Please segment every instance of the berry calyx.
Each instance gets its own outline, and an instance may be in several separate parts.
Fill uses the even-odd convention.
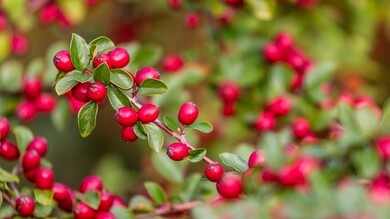
[[[90,82],[87,82],[83,83],[79,83],[73,87],[71,91],[73,96],[76,100],[84,102],[88,102],[89,101],[88,94],[88,89],[90,88],[91,84]]]
[[[27,170],[32,169],[39,167],[41,159],[40,155],[39,154],[36,150],[28,150],[23,156],[22,161],[22,165],[23,169]]]
[[[86,193],[84,192],[96,190],[101,191],[103,188],[103,184],[101,179],[99,176],[95,176],[94,175],[84,178],[84,180],[82,182],[80,187],[79,190],[82,193]]]
[[[205,175],[209,181],[210,180],[212,182],[216,182],[220,180],[223,175],[224,171],[222,166],[218,163],[213,163],[209,165],[208,166],[205,170]]]
[[[101,191],[103,192],[100,192],[100,203],[98,209],[98,211],[103,212],[109,211],[113,203],[114,197],[109,193],[105,191]]]
[[[39,154],[41,157],[45,155],[47,153],[47,149],[48,147],[46,139],[41,137],[34,137],[27,146],[27,151],[34,150],[36,150]]]
[[[15,110],[16,115],[20,120],[24,122],[28,122],[35,118],[37,111],[35,104],[29,101],[21,101],[16,108],[16,112]]]
[[[37,171],[35,177],[35,183],[37,188],[42,189],[52,189],[54,182],[54,174],[52,170],[48,168],[44,167],[40,167]]]
[[[194,123],[198,116],[198,112],[199,113],[197,105],[192,102],[187,102],[183,104],[182,104],[181,108],[180,108],[178,116],[178,120],[184,125],[190,125],[193,123]]]
[[[255,150],[257,151],[252,152],[248,160],[248,164],[249,168],[260,167],[262,166],[265,161],[265,157],[264,153],[260,150]]]
[[[93,62],[93,68],[95,68],[102,64],[102,63],[106,63],[109,68],[110,69],[114,68],[113,67],[112,59],[111,58],[108,54],[104,53],[101,53],[94,57]]]
[[[10,161],[18,159],[20,155],[19,148],[18,150],[17,146],[12,143],[8,141],[5,141],[0,143],[0,153],[1,157],[7,160],[11,160]]]
[[[137,86],[141,86],[140,85],[144,80],[149,78],[160,79],[160,75],[158,71],[152,67],[148,67],[141,69],[136,75],[134,79],[134,80]]]
[[[75,206],[73,212],[74,218],[77,219],[94,219],[95,217],[95,211],[87,205],[86,204],[82,202],[78,202]]]
[[[8,120],[4,117],[0,117],[0,141],[4,141],[7,137],[9,133],[10,129],[10,125]]]
[[[65,185],[61,183],[54,183],[53,186],[52,190],[54,194],[53,198],[57,201],[62,201],[68,198],[69,198],[70,194],[70,189]]]
[[[42,85],[41,81],[37,78],[30,78],[26,77],[23,81],[23,94],[29,99],[34,99],[40,95],[42,91]]]
[[[107,89],[106,89],[105,85],[100,82],[93,82],[88,89],[87,95],[90,100],[98,102],[104,100],[104,97],[105,99],[107,93]]]
[[[167,154],[171,159],[175,161],[179,161],[184,159],[188,156],[189,152],[187,146],[181,143],[173,143],[168,147],[167,152]]]
[[[234,102],[238,99],[239,95],[239,88],[236,83],[230,81],[226,81],[226,82],[221,83],[218,88],[218,94],[221,99],[225,102]]]
[[[159,107],[153,104],[147,104],[143,106],[138,110],[138,117],[142,124],[143,123],[149,123],[155,121],[158,117],[160,112]]]
[[[112,67],[115,68],[122,68],[126,66],[130,61],[130,56],[127,50],[123,48],[118,47],[108,53],[108,54],[111,59]]]
[[[123,140],[127,143],[135,141],[138,139],[138,136],[135,134],[134,129],[132,126],[123,126],[121,132],[121,136]]]
[[[60,51],[54,56],[53,61],[54,64],[56,68],[60,71],[65,72],[69,72],[75,69],[71,61],[71,59],[69,51],[63,50],[61,51]]]
[[[95,219],[115,219],[115,217],[112,213],[108,212],[98,212],[95,217]]]
[[[136,124],[138,120],[138,115],[136,111],[133,108],[125,106],[126,107],[122,107],[117,110],[114,116],[115,120],[122,126],[132,126]]]
[[[240,195],[242,191],[242,183],[241,178],[238,174],[230,172],[226,174],[217,182],[216,187],[219,194],[224,198],[229,199],[238,198]]]
[[[299,118],[295,118],[292,122],[292,124],[291,126],[292,132],[295,138],[302,139],[311,134],[310,125],[307,119],[302,117],[297,117]]]
[[[55,108],[56,104],[56,100],[54,96],[50,94],[46,93],[38,96],[34,101],[34,103],[36,107],[37,111],[42,112],[50,112]]]
[[[284,96],[281,96],[272,101],[269,105],[268,108],[271,113],[276,116],[283,116],[288,114],[291,110],[291,102],[289,98]]]
[[[176,55],[167,55],[163,60],[163,64],[162,62],[163,68],[164,70],[168,72],[176,72],[182,68],[183,64],[183,60],[180,56]]]
[[[32,216],[35,209],[35,205],[34,201],[31,197],[27,196],[20,196],[16,201],[16,205],[15,207],[19,215],[23,217],[28,217]]]

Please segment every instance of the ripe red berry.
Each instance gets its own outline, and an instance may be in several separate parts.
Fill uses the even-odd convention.
[[[224,172],[223,167],[218,163],[213,163],[209,165],[208,166],[205,170],[205,175],[209,181],[210,180],[212,182],[216,182],[220,180]]]
[[[279,182],[284,186],[294,186],[301,185],[305,183],[305,178],[300,168],[298,168],[294,166],[290,167],[286,167],[281,170],[279,177]]]
[[[176,161],[178,161],[182,160],[188,156],[189,152],[187,146],[181,143],[173,143],[168,147],[167,152],[168,155],[172,160]]]
[[[39,167],[41,159],[40,155],[39,154],[36,150],[29,150],[23,155],[22,160],[22,165],[23,169],[27,170],[29,169],[33,169]]]
[[[121,136],[123,140],[127,143],[135,141],[138,139],[138,136],[135,134],[134,129],[132,126],[123,126],[121,132]]]
[[[20,196],[16,201],[16,209],[19,215],[23,217],[28,217],[33,216],[33,213],[35,209],[35,205],[34,201],[31,197],[27,196]]]
[[[160,112],[159,107],[153,104],[147,104],[143,106],[138,110],[138,116],[139,120],[143,123],[149,123],[155,121],[158,117]]]
[[[26,53],[29,47],[29,43],[26,37],[27,36],[21,35],[23,34],[14,33],[12,37],[12,52],[18,55],[22,55],[22,54]]]
[[[70,189],[65,185],[61,183],[57,183],[57,182],[53,184],[53,186],[52,190],[54,194],[53,198],[57,201],[63,201],[68,198],[69,198],[70,194]]]
[[[248,160],[248,164],[249,168],[260,167],[262,166],[265,161],[265,157],[264,153],[260,150],[255,150],[257,151],[252,152]]]
[[[233,116],[235,114],[236,110],[236,102],[224,102],[223,109],[223,115],[226,116]]]
[[[112,206],[114,206],[125,207],[126,205],[126,204],[120,197],[115,195],[113,199],[113,203]]]
[[[98,176],[96,176],[92,175],[92,176],[85,177],[81,184],[79,191],[83,193],[84,193],[88,191],[95,190],[101,191],[103,188],[103,184],[101,178]]]
[[[293,40],[290,34],[289,34],[285,32],[280,32],[275,38],[275,44],[282,53],[286,54],[292,50],[293,46]]]
[[[0,12],[0,32],[6,29],[7,25],[7,20],[4,14]]]
[[[182,6],[182,0],[168,0],[168,3],[171,8],[176,9],[180,9]]]
[[[42,91],[42,85],[41,81],[37,78],[33,77],[34,78],[25,77],[23,80],[23,93],[27,99],[34,99],[40,95]]]
[[[276,121],[275,117],[271,114],[267,112],[261,112],[259,116],[255,122],[254,126],[256,130],[260,131],[264,131],[273,130],[276,126]]]
[[[177,55],[167,55],[163,60],[163,69],[168,72],[175,72],[179,70],[180,70],[183,65],[183,61],[181,57]]]
[[[193,29],[197,27],[199,25],[200,21],[200,17],[198,13],[194,12],[189,12],[191,13],[187,13],[185,17],[185,23],[188,28]]]
[[[74,218],[77,219],[94,219],[95,217],[95,211],[87,205],[86,204],[82,202],[78,202],[75,206],[73,212]]]
[[[106,63],[108,65],[109,69],[112,69],[113,67],[113,62],[111,58],[108,54],[104,53],[102,53],[95,56],[95,58],[93,60],[93,67],[95,68],[102,64],[102,63]]]
[[[35,178],[35,183],[37,188],[42,189],[52,189],[54,182],[54,174],[52,170],[48,168],[44,167],[40,167],[37,171]]]
[[[136,111],[133,108],[125,106],[118,109],[114,117],[117,122],[122,126],[132,126],[136,124],[138,120],[138,115]]]
[[[36,174],[39,168],[34,168],[36,169],[23,170],[23,173],[26,179],[31,182],[34,183],[35,183],[35,180]]]
[[[244,1],[242,0],[222,0],[225,1],[223,2],[232,6],[237,6],[235,7],[243,5]]]
[[[304,71],[306,67],[306,61],[302,54],[296,51],[291,51],[286,58],[286,62],[296,71],[299,73],[304,73]]]
[[[110,56],[113,69],[114,68],[122,68],[126,66],[129,62],[130,60],[130,56],[127,50],[123,48],[118,47],[111,51],[110,51],[108,55]]]
[[[66,212],[72,212],[73,208],[73,206],[75,198],[72,192],[69,193],[72,194],[65,199],[60,201],[58,201],[58,208]]]
[[[42,23],[47,24],[56,21],[59,15],[59,10],[56,4],[47,4],[49,5],[44,6],[41,11],[40,14],[40,19]]]
[[[222,197],[227,199],[231,199],[239,197],[242,191],[242,185],[241,176],[235,173],[231,172],[226,174],[217,182],[216,187],[218,192]]]
[[[56,68],[60,71],[65,72],[69,72],[75,69],[71,61],[71,59],[69,51],[63,50],[61,51],[60,51],[54,56],[53,61]]]
[[[21,101],[16,108],[16,112],[15,110],[16,115],[20,120],[24,122],[28,122],[32,120],[36,116],[37,112],[37,110],[34,103],[33,103],[29,101]]]
[[[103,192],[100,192],[100,203],[98,209],[98,211],[102,212],[109,211],[113,203],[114,197],[109,193],[105,191],[101,191]]]
[[[160,79],[160,77],[159,72],[155,69],[151,67],[148,67],[141,69],[136,75],[134,79],[134,80],[137,86],[141,86],[140,85],[144,80],[149,78]]]
[[[295,138],[301,139],[307,136],[311,133],[310,129],[310,125],[307,119],[302,117],[297,117],[299,118],[295,118],[292,122],[292,127],[291,125],[292,132]]]
[[[7,137],[9,133],[10,129],[10,125],[8,120],[4,117],[0,117],[0,141],[4,141]]]
[[[281,96],[272,101],[269,105],[268,108],[271,113],[276,116],[283,116],[288,114],[291,110],[291,102],[289,98],[285,96]]]
[[[95,217],[95,219],[115,219],[115,217],[112,213],[108,212],[98,212]]]
[[[178,120],[184,125],[190,125],[193,123],[194,123],[198,116],[198,107],[192,102],[187,102],[183,104],[182,104],[181,108],[180,108],[178,116]]]
[[[71,91],[73,96],[76,100],[84,102],[88,102],[89,101],[88,94],[88,90],[91,85],[91,83],[90,82],[86,82],[84,83],[79,83],[75,86],[73,87]]]
[[[19,158],[20,154],[19,150],[16,145],[8,141],[5,141],[0,143],[0,153],[1,157],[7,160],[15,160]]]
[[[46,139],[42,137],[34,137],[27,146],[27,151],[32,150],[36,150],[42,158],[46,153],[48,147]]]
[[[264,47],[262,52],[264,57],[268,62],[273,63],[277,62],[282,60],[283,56],[283,55],[279,48],[274,44],[270,43],[271,44],[268,44]]]
[[[377,140],[376,144],[376,148],[378,152],[378,153],[382,159],[387,160],[390,158],[390,137],[383,137],[378,140]]]
[[[45,93],[40,95],[34,100],[34,103],[36,107],[37,111],[44,112],[50,112],[55,108],[56,104],[56,100],[54,96],[50,94]]]
[[[106,97],[107,91],[105,85],[100,82],[93,82],[88,89],[87,95],[90,100],[98,102],[98,101],[102,101]]]
[[[218,94],[221,99],[225,102],[234,102],[238,99],[239,95],[239,88],[237,84],[231,81],[228,81],[221,83],[218,88]]]

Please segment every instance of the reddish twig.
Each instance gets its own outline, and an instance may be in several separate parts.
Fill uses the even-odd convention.
[[[14,208],[16,207],[15,201],[5,192],[2,191],[2,195],[4,200],[7,202]]]
[[[199,201],[192,201],[194,202],[181,203],[170,205],[165,205],[155,210],[154,212],[145,214],[140,214],[135,217],[139,219],[146,218],[151,218],[157,216],[162,216],[170,214],[177,213],[185,212],[195,207],[196,207],[203,203]]]

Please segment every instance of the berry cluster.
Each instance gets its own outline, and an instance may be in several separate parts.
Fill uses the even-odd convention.
[[[291,112],[292,104],[290,98],[287,96],[280,96],[271,101],[270,102],[263,112],[260,113],[257,119],[254,124],[255,129],[259,131],[263,131],[272,130],[276,128],[276,117],[282,117],[287,115]]]

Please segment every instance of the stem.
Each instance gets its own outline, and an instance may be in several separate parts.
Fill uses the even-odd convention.
[[[15,202],[7,193],[2,191],[1,194],[2,192],[3,199],[7,202],[15,209],[16,205]]]
[[[12,189],[15,194],[16,198],[19,198],[20,197],[20,193],[17,188],[14,182],[8,182],[9,187]],[[20,165],[15,166],[12,170],[12,174],[14,175],[18,175],[18,174],[20,170]]]
[[[163,216],[168,214],[185,212],[197,206],[203,203],[199,201],[194,201],[192,202],[182,203],[170,205],[166,205],[161,207],[161,208],[156,209],[153,213],[141,214],[137,215],[136,218],[138,219],[155,217],[156,216]]]

